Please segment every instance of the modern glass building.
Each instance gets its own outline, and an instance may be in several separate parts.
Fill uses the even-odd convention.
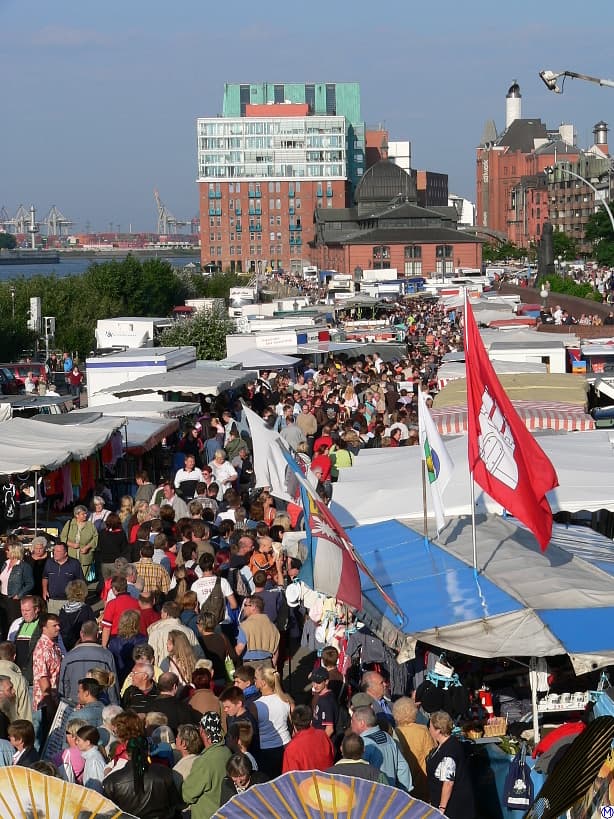
[[[343,208],[351,201],[356,186],[364,171],[365,151],[365,125],[360,119],[360,91],[357,83],[271,84],[225,84],[222,116],[197,119],[197,157],[200,194],[201,252],[203,263],[236,270],[257,272],[282,268],[299,272],[304,262],[308,264],[307,247],[313,238],[313,218],[316,208]]]

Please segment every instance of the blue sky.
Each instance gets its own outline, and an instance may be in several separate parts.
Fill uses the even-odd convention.
[[[586,5],[565,1],[547,4],[518,0],[514,5],[476,0],[463,4],[447,0],[436,3],[395,0],[382,4],[342,0],[312,0],[308,3],[184,0],[172,3],[155,0],[0,0],[0,75],[3,89],[0,134],[0,204],[12,214],[20,204],[35,204],[41,217],[53,203],[83,231],[88,221],[93,229],[155,229],[156,213],[152,190],[157,187],[164,202],[178,218],[191,218],[197,211],[195,119],[221,111],[223,82],[292,81],[359,81],[362,92],[362,115],[368,126],[385,125],[394,140],[411,139],[414,167],[449,173],[451,191],[475,199],[475,151],[485,120],[492,117],[500,130],[504,123],[506,90],[516,78],[523,94],[523,116],[541,117],[550,126],[574,122],[581,147],[590,144],[594,122],[604,118],[614,130],[614,90],[568,79],[562,97],[548,92],[538,76],[539,69],[568,70],[614,79],[613,0],[598,0]]]

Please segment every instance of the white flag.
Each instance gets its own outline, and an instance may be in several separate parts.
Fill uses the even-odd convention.
[[[253,452],[253,461],[257,488],[268,487],[273,496],[289,502],[294,500],[295,491],[298,487],[294,486],[295,482],[288,470],[288,466],[277,442],[280,441],[285,444],[279,433],[267,427],[262,417],[244,405],[243,411],[250,430]]]
[[[454,465],[436,427],[426,403],[426,394],[420,391],[418,404],[419,430],[419,442],[422,449],[422,456],[426,466],[426,471],[432,506],[434,512],[438,534],[445,527],[444,511],[442,496],[444,490],[452,476]]]

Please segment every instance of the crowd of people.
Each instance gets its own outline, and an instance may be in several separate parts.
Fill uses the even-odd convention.
[[[445,816],[471,819],[473,808],[467,769],[447,712],[437,711],[426,718],[408,680],[391,688],[390,674],[378,663],[361,662],[358,676],[348,676],[349,660],[337,630],[323,628],[336,618],[335,601],[325,601],[300,580],[301,560],[286,553],[284,539],[302,526],[301,504],[284,504],[256,484],[249,433],[240,398],[291,446],[322,498],[329,502],[341,469],[350,468],[362,448],[417,444],[417,392],[434,385],[441,356],[461,345],[457,318],[437,305],[423,305],[394,316],[407,327],[407,354],[389,362],[376,353],[352,359],[335,357],[316,367],[306,360],[301,372],[264,372],[241,393],[207,404],[200,417],[187,424],[176,442],[172,469],[154,483],[144,469],[137,473],[134,493],[117,498],[101,483],[89,506],[76,505],[53,545],[38,535],[26,553],[18,538],[9,535],[0,580],[0,712],[0,758],[7,764],[27,765],[104,793],[125,812],[148,819],[185,815],[205,819],[236,794],[288,771],[317,769],[389,784],[435,805]],[[315,648],[306,682],[288,663],[300,644]]]

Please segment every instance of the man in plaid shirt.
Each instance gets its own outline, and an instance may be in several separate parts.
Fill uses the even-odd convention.
[[[141,547],[140,554],[140,559],[135,565],[138,577],[142,579],[144,584],[143,593],[146,594],[157,591],[165,594],[169,591],[170,585],[170,578],[169,574],[164,567],[159,564],[153,562],[154,547],[151,543],[146,543]]]

